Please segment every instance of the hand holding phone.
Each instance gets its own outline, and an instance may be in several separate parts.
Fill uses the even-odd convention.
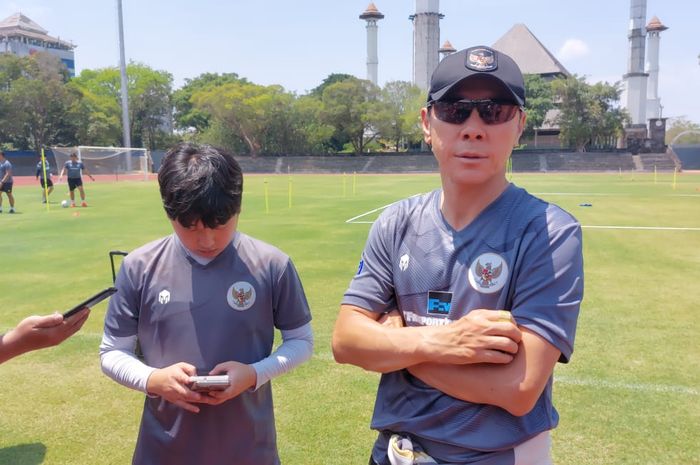
[[[200,392],[221,391],[229,387],[230,384],[229,375],[211,375],[209,376],[194,376],[190,377],[190,383],[191,381],[190,389]]]
[[[117,292],[117,288],[111,287],[101,291],[67,311],[63,315],[64,319],[70,317],[84,308],[93,306]]]

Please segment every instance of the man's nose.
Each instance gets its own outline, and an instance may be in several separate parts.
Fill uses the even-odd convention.
[[[479,115],[475,107],[471,112],[469,116],[462,125],[460,132],[461,138],[468,140],[479,140],[483,139],[485,130],[484,128],[485,124]]]

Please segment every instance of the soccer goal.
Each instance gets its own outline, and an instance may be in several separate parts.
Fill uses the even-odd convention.
[[[85,146],[77,146],[75,147],[51,147],[53,152],[58,172],[63,168],[65,162],[69,160],[72,153],[76,153],[79,160],[83,162],[90,174],[97,175],[114,175],[116,180],[123,179],[142,179],[147,180],[152,166],[150,152],[144,148],[107,147]]]

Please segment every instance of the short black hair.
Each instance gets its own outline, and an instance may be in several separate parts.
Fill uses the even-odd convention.
[[[227,222],[241,210],[243,182],[242,172],[239,165],[231,154],[222,149],[202,144],[180,143],[169,150],[164,157],[158,175],[160,192],[166,214],[171,220],[175,220],[185,227],[190,227],[200,220],[207,228],[214,228]]]

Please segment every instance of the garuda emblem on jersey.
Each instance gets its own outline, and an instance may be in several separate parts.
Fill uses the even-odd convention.
[[[489,294],[494,293],[502,289],[508,279],[509,269],[507,263],[500,255],[493,253],[485,253],[478,256],[472,263],[469,269],[468,278],[471,285],[478,292]]]
[[[236,310],[241,311],[247,310],[254,304],[256,296],[255,289],[249,282],[240,281],[235,283],[228,289],[227,296],[227,300],[229,305]]]

